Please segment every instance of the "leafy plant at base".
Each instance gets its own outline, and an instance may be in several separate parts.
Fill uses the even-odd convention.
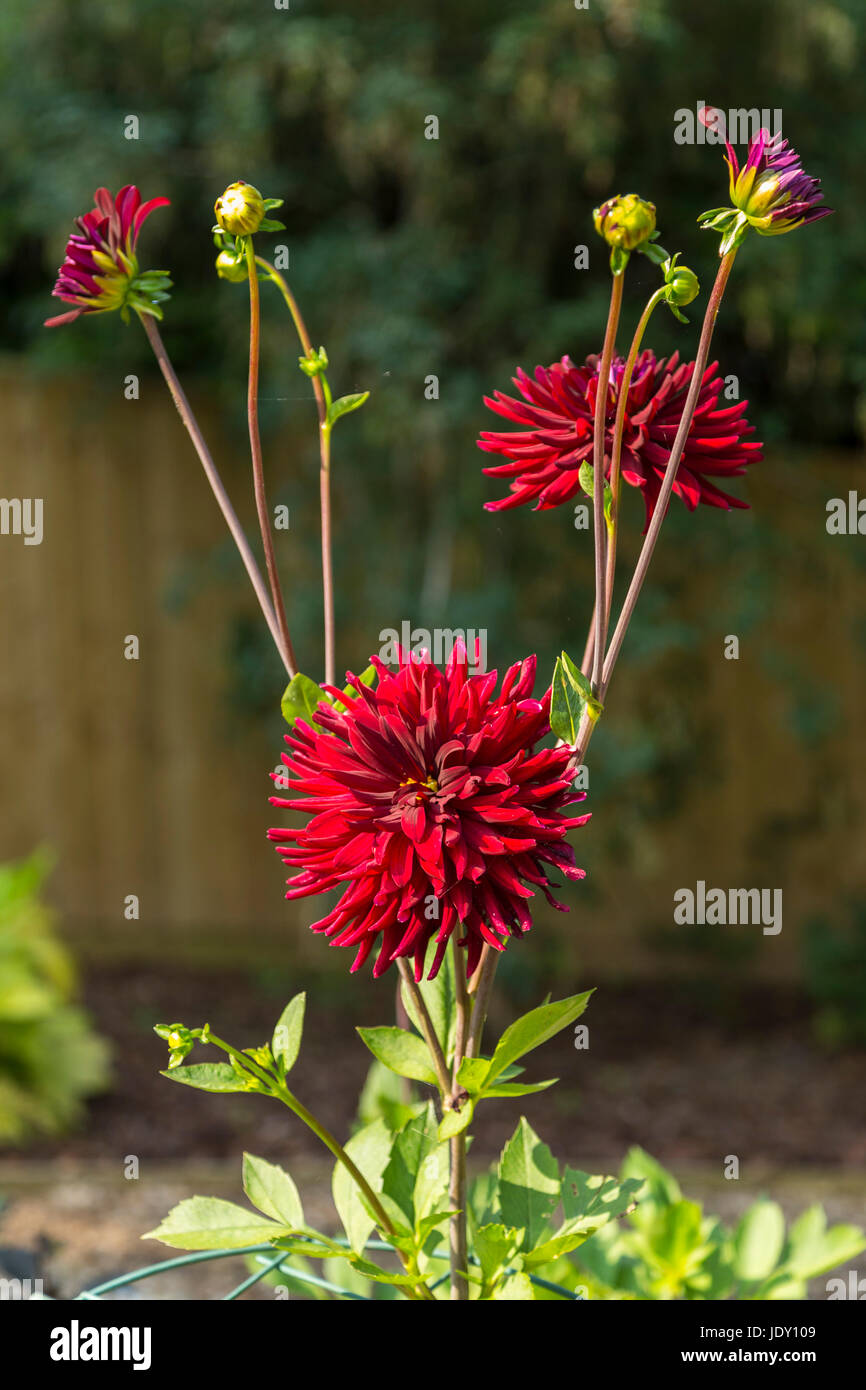
[[[53,916],[40,895],[49,866],[46,855],[37,851],[28,859],[0,866],[0,1142],[20,1143],[31,1131],[57,1132],[75,1123],[81,1117],[83,1100],[106,1087],[109,1071],[107,1043],[93,1031],[87,1014],[75,1003],[76,973],[72,958],[53,932]]]

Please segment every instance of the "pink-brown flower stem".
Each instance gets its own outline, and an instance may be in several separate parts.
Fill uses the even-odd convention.
[[[466,1131],[450,1139],[450,1167],[449,1204],[454,1213],[449,1222],[450,1292],[451,1301],[468,1301],[469,1289],[467,1277],[468,1260],[467,1213]],[[459,1108],[461,1101],[458,1075],[467,1044],[471,1004],[465,974],[465,962],[461,948],[454,943],[455,986],[456,992],[456,1035],[451,1094],[452,1108]]]
[[[252,238],[246,238],[246,254],[249,278],[250,310],[250,339],[247,408],[250,445],[256,506],[273,604],[285,653],[287,667],[292,675],[297,673],[297,664],[289,632],[273,542],[273,536],[264,478],[264,469],[258,419],[258,392],[260,349],[260,302],[258,276]]]
[[[610,480],[611,494],[611,523],[608,536],[605,585],[605,602],[602,628],[604,644],[607,639],[614,587],[619,521],[619,506],[621,483],[621,461],[624,430],[628,399],[633,373],[646,329],[655,308],[665,297],[667,286],[663,286],[654,293],[647,302],[637,326],[623,371],[618,397],[611,456]]]
[[[736,247],[722,258],[705,313],[696,359],[688,393],[655,507],[616,627],[604,660],[599,698],[603,699],[606,692],[654,552],[696,409],[716,320],[736,253]]]
[[[622,302],[624,272],[612,277],[611,293],[607,324],[599,370],[594,416],[593,457],[593,494],[595,591],[596,605],[594,626],[593,687],[598,690],[602,674],[606,530],[604,509],[605,476],[604,459],[608,387]]]
[[[471,1019],[465,1054],[469,1058],[474,1058],[479,1054],[481,1042],[497,967],[499,962],[499,953],[491,948],[488,943],[483,949],[482,958],[470,984],[470,993],[473,999]]]
[[[398,958],[397,965],[405,988],[411,999],[419,1020],[419,1025],[433,1063],[444,1104],[451,1095],[452,1083],[444,1053],[419,986],[415,981],[411,966],[405,958]]]
[[[178,412],[195,448],[209,484],[242,560],[277,650],[290,677],[293,673],[288,664],[276,618],[266,586],[252,551],[188,401],[169,358],[155,319],[151,314],[140,314],[140,319]]]
[[[335,655],[334,591],[333,580],[330,481],[330,426],[328,422],[328,385],[323,376],[316,374],[312,379],[319,420],[321,533],[324,619],[325,667],[326,684],[334,684],[336,668]],[[292,317],[304,354],[308,357],[312,352],[312,343],[297,302],[286,280],[271,263],[261,257],[256,257],[256,262],[268,275],[280,291]]]

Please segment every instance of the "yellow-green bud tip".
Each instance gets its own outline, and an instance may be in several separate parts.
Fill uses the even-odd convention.
[[[637,194],[615,195],[593,211],[594,230],[612,247],[631,252],[644,243],[656,229],[656,210],[654,205],[642,199]]]
[[[265,216],[264,200],[260,192],[250,184],[235,181],[215,202],[215,213],[218,224],[227,233],[237,236],[245,236],[256,232]]]

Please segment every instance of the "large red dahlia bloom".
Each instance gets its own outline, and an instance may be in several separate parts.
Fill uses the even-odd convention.
[[[585,797],[574,790],[569,747],[533,749],[549,732],[550,690],[540,700],[531,698],[537,660],[532,656],[509,669],[496,696],[497,672],[470,676],[465,646],[457,644],[443,673],[424,654],[402,659],[395,675],[374,656],[379,682],[373,690],[349,674],[355,696],[327,691],[344,702],[345,713],[323,700],[316,710],[316,727],[299,720],[286,740],[292,751],[283,755],[293,796],[271,798],[272,804],[311,814],[304,829],[273,829],[269,833],[285,863],[296,871],[286,896],[291,899],[342,889],[338,904],[311,927],[339,946],[356,946],[355,971],[378,945],[373,974],[379,977],[398,957],[413,957],[416,981],[421,978],[428,943],[434,936],[438,945],[428,978],[435,977],[452,934],[467,948],[466,976],[475,970],[485,942],[500,952],[509,937],[523,935],[532,925],[527,903],[538,887],[553,905],[567,911],[552,896],[544,865],[552,864],[572,880],[584,877],[564,836],[590,816],[563,816],[562,808]]]
[[[477,444],[483,451],[503,455],[509,462],[485,468],[486,475],[510,479],[510,496],[484,504],[488,510],[498,511],[534,502],[536,511],[553,508],[581,492],[579,469],[584,460],[593,460],[593,426],[598,380],[599,357],[592,355],[579,368],[566,356],[549,368],[537,367],[533,379],[520,368],[514,380],[522,400],[497,392],[484,403],[497,414],[525,428],[504,433],[483,431]],[[628,396],[623,437],[622,476],[628,483],[643,490],[647,526],[656,503],[694,369],[694,362],[680,364],[678,354],[659,360],[647,349],[637,359]],[[744,474],[747,465],[761,458],[761,444],[743,439],[753,431],[745,418],[747,400],[719,409],[722,378],[716,376],[717,362],[706,368],[693,421],[673,489],[691,511],[701,502],[725,509],[749,505],[723,491],[709,479]],[[609,473],[616,410],[625,363],[617,357],[612,364],[606,415],[605,469]]]

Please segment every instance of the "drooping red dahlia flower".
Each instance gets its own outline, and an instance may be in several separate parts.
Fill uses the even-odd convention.
[[[284,755],[292,796],[270,798],[273,805],[309,813],[304,829],[273,829],[269,833],[285,863],[296,871],[286,896],[291,899],[342,889],[338,904],[311,927],[336,945],[357,947],[353,972],[378,948],[373,974],[379,977],[399,957],[414,957],[415,980],[420,980],[430,938],[439,944],[428,978],[436,976],[451,936],[466,947],[466,977],[475,970],[485,942],[500,952],[510,936],[520,936],[532,927],[527,902],[539,887],[553,906],[567,910],[552,897],[544,865],[554,865],[570,880],[584,877],[564,836],[590,816],[563,816],[562,808],[585,797],[574,790],[569,747],[534,750],[535,743],[549,733],[550,690],[540,700],[531,698],[537,661],[533,655],[509,669],[496,696],[497,672],[470,676],[465,646],[457,644],[443,672],[424,654],[402,659],[394,675],[374,656],[379,684],[371,690],[350,674],[354,697],[327,690],[347,706],[343,714],[325,701],[317,707],[315,728],[299,719],[286,739],[292,751]]]
[[[533,378],[519,368],[514,380],[522,400],[497,392],[484,403],[498,415],[524,426],[523,430],[504,432],[483,431],[477,443],[483,451],[502,455],[510,461],[483,469],[486,475],[510,479],[510,495],[484,504],[487,510],[499,511],[534,502],[536,511],[556,507],[581,492],[579,469],[584,460],[592,460],[594,415],[597,390],[599,358],[593,354],[579,368],[566,356],[549,368],[537,367]],[[680,364],[678,353],[660,361],[647,349],[637,359],[628,396],[622,448],[622,478],[643,491],[648,526],[656,503],[694,369],[694,362]],[[722,378],[716,376],[717,362],[707,367],[674,489],[691,511],[701,502],[721,508],[745,508],[749,505],[719,489],[710,479],[744,474],[747,465],[761,459],[761,444],[743,439],[754,431],[745,418],[746,401],[719,408]],[[625,360],[615,357],[611,370],[606,417],[605,470],[609,476],[614,425]]]
[[[73,321],[83,313],[98,313],[119,309],[125,314],[131,308],[160,317],[159,303],[166,298],[169,281],[165,271],[140,272],[135,252],[138,235],[145,220],[157,208],[169,206],[170,200],[162,196],[142,203],[139,191],[135,186],[124,186],[114,199],[106,188],[98,188],[94,196],[95,209],[74,221],[78,231],[68,238],[65,261],[59,270],[53,296],[76,306],[73,310],[45,321],[45,326],[55,326]]]

